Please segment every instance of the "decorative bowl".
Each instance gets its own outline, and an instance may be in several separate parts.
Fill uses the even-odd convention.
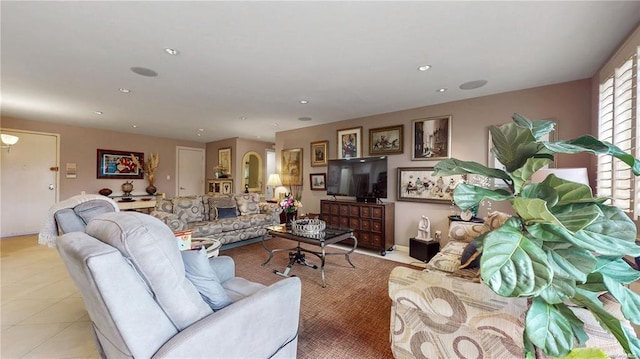
[[[104,196],[110,196],[108,195],[112,194],[112,190],[108,188],[104,188],[100,190],[99,189],[98,193]]]

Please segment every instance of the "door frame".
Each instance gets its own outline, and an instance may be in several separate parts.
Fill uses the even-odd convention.
[[[203,156],[202,157],[202,172],[203,176],[202,180],[203,186],[202,190],[205,195],[207,193],[206,162],[206,149],[202,148],[193,147],[185,146],[176,146],[176,155],[175,178],[175,194],[176,198],[180,193],[179,188],[179,180],[180,154],[180,150],[193,150],[197,151],[202,152]]]

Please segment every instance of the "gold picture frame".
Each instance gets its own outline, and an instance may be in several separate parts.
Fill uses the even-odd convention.
[[[314,141],[316,142],[311,142],[310,147],[310,161],[312,167],[327,166],[328,162],[328,147],[329,141]]]
[[[222,169],[224,174],[228,177],[232,177],[232,166],[231,153],[231,149],[232,148],[229,147],[225,148],[220,148],[218,151],[218,166]]]
[[[286,149],[281,151],[281,180],[284,186],[291,185],[301,186],[303,183],[303,157],[302,159],[303,152],[302,148],[297,148],[293,149]]]

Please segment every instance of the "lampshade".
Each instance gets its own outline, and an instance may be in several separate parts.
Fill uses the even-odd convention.
[[[548,168],[544,169],[540,169],[531,176],[531,183],[537,183],[542,182],[548,175],[553,174],[557,177],[566,180],[582,184],[589,185],[589,180],[587,170],[586,168]]]
[[[1,134],[0,137],[1,142],[4,144],[9,146],[14,145],[18,142],[19,138],[19,137],[13,135],[5,134]]]
[[[278,187],[282,186],[282,182],[280,178],[279,174],[273,173],[275,174],[270,174],[268,180],[267,185],[273,187]]]

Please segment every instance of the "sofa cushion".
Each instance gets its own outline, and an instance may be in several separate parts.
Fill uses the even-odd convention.
[[[57,211],[54,215],[55,220],[61,232],[62,233],[83,232],[85,231],[86,223],[75,213],[73,209],[69,208],[65,208]]]
[[[198,250],[190,250],[182,251],[181,253],[185,268],[186,276],[198,290],[201,296],[214,311],[221,309],[227,305],[231,304],[232,300],[222,286],[218,277],[210,265],[205,248]]]
[[[260,202],[259,195],[255,193],[244,193],[242,194],[238,194],[234,196],[238,210],[241,215],[245,215],[256,214],[260,213],[260,209],[259,204]]]
[[[214,197],[208,197],[208,201],[210,216],[210,220],[217,220],[217,208],[236,208],[236,203],[235,199],[229,196],[218,196]]]
[[[101,200],[93,200],[84,202],[74,207],[74,211],[85,223],[89,223],[90,220],[99,215],[106,213],[113,212],[114,210],[113,206],[109,202]]]
[[[164,212],[173,213],[173,201],[170,199],[168,199],[163,198],[156,202],[156,210]]]
[[[450,273],[454,272],[459,269],[460,263],[460,255],[454,255],[442,252],[438,252],[426,265],[427,269],[433,269],[441,271]]]
[[[179,216],[181,220],[187,223],[201,221],[205,220],[205,213],[201,195],[194,197],[177,197],[173,199],[173,213]]]
[[[237,217],[236,209],[235,207],[231,208],[227,208],[219,207],[220,208],[215,208],[216,210],[216,218],[218,219],[233,218]]]
[[[198,320],[212,313],[211,309],[185,275],[185,268],[174,235],[171,230],[158,219],[148,215],[136,212],[114,212],[101,215],[95,218],[87,225],[86,233],[93,237],[118,249],[134,268],[153,294],[157,303],[164,311],[178,330],[182,330]]]

